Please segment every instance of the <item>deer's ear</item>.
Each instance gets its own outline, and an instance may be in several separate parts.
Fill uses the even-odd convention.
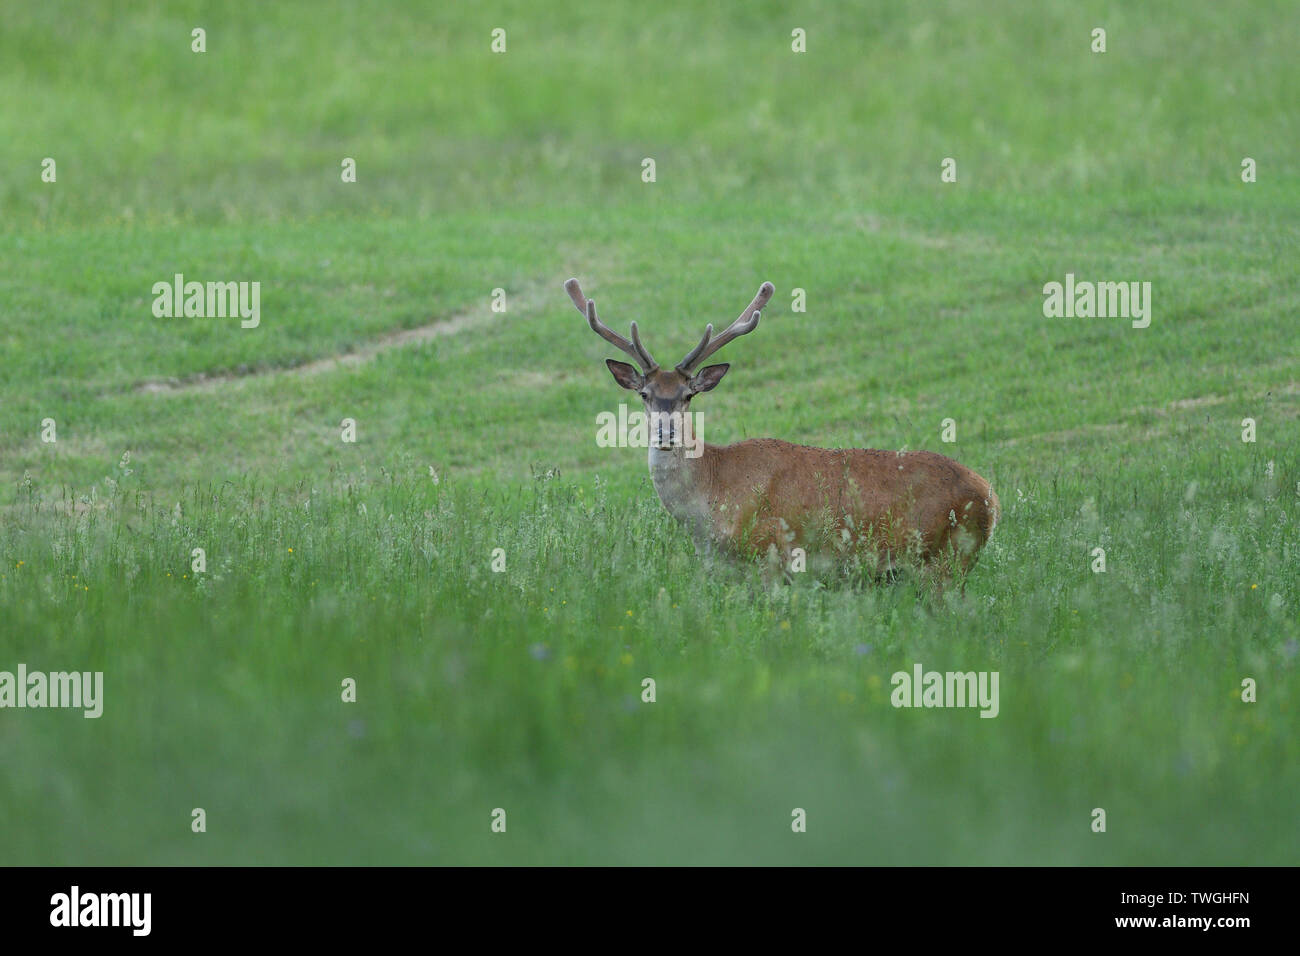
[[[638,390],[642,387],[644,380],[640,373],[630,364],[610,359],[606,359],[606,363],[614,378],[619,385],[625,389]]]
[[[698,393],[710,391],[718,385],[729,368],[729,362],[706,367],[702,369],[691,379],[690,386],[692,393]]]

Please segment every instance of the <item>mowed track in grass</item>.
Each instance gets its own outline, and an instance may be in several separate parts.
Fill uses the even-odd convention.
[[[106,715],[0,711],[4,862],[791,862],[1290,863],[1295,861],[1297,576],[1297,212],[1294,10],[1171,4],[1143,14],[959,4],[811,8],[799,24],[760,6],[735,15],[626,7],[544,16],[524,4],[478,14],[164,7],[109,13],[32,9],[6,23],[1,87],[20,108],[1,117],[0,480],[0,668],[104,670]],[[654,498],[641,450],[597,448],[594,416],[624,400],[602,366],[611,351],[585,327],[559,285],[576,274],[615,329],[635,318],[660,359],[693,346],[705,322],[729,321],[766,278],[779,290],[758,332],[728,348],[729,379],[698,403],[709,442],[769,435],[812,444],[931,449],[952,455],[994,481],[1005,515],[963,598],[932,607],[906,586],[868,591],[804,581],[766,593],[745,570],[705,566]],[[889,675],[918,663],[939,670],[1000,670],[1001,715],[893,709]],[[152,317],[150,286],[173,276],[262,282],[262,324]],[[1064,276],[1153,282],[1153,322],[1043,318],[1041,287]],[[395,335],[469,315],[459,331],[370,352]],[[1088,30],[1108,26],[1110,53],[1087,53]],[[368,359],[297,375],[290,370],[352,354]],[[809,29],[810,53],[789,53],[790,27]],[[209,53],[188,52],[191,26],[209,29]],[[509,53],[488,53],[491,27],[508,28]],[[941,157],[958,158],[958,184],[938,183]],[[59,159],[58,184],[38,182],[43,156]],[[358,183],[338,182],[341,157],[358,159]],[[1260,160],[1260,182],[1239,181],[1244,155]],[[509,812],[507,835],[488,832],[493,807]],[[809,833],[790,833],[792,808],[809,810]],[[1108,809],[1108,833],[1089,832],[1093,807]],[[358,703],[339,702],[342,678],[358,680]],[[196,806],[209,811],[208,834],[188,830]],[[1240,702],[1243,677],[1259,682],[1259,703]],[[640,182],[642,157],[657,158],[658,182]],[[808,312],[789,311],[791,288],[807,289]],[[58,443],[39,441],[42,418],[58,421]],[[357,420],[357,444],[339,441],[341,419]],[[192,548],[205,548],[209,570],[190,574]],[[506,289],[508,312],[488,311],[493,288]],[[938,441],[943,418],[957,421],[957,443]],[[1257,420],[1258,442],[1241,442],[1242,418]],[[640,702],[644,677],[656,678],[658,702]],[[157,394],[142,383],[204,383]]]

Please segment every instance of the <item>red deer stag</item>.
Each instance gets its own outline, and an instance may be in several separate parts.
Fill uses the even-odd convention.
[[[673,369],[661,369],[640,340],[636,322],[631,322],[631,341],[612,331],[598,319],[594,301],[585,297],[576,278],[566,281],[565,289],[594,332],[633,358],[641,368],[610,359],[606,363],[618,385],[639,394],[650,422],[649,469],[656,492],[667,511],[690,529],[700,546],[717,546],[736,553],[764,554],[787,569],[795,547],[841,565],[858,562],[874,577],[891,576],[896,569],[909,565],[922,567],[939,586],[954,570],[965,576],[993,531],[1001,512],[998,498],[984,478],[954,460],[934,452],[816,448],[768,438],[747,440],[724,446],[703,443],[702,453],[689,454],[689,404],[694,396],[718,386],[730,364],[699,366],[727,343],[754,330],[775,287],[765,281],[751,303],[725,331],[715,337],[710,324],[696,347]]]

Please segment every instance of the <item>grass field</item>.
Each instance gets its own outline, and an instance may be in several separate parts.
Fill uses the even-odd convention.
[[[572,5],[56,3],[5,9],[0,56],[0,669],[104,671],[104,712],[0,709],[0,864],[477,863],[1295,864],[1300,861],[1300,676],[1300,72],[1300,12],[1292,2],[949,3]],[[755,567],[706,565],[654,496],[643,450],[597,447],[595,417],[626,400],[602,365],[615,352],[591,333],[560,287],[575,274],[616,330],[635,319],[656,353],[686,353],[707,322],[729,322],[766,278],[778,288],[759,330],[727,348],[728,380],[698,401],[711,443],[766,435],[814,445],[936,450],[981,472],[1000,494],[1004,517],[961,597],[806,581],[767,589]],[[924,668],[1000,672],[1001,713],[892,707],[891,674]],[[155,318],[151,286],[173,277],[261,282],[261,325],[220,318]],[[1152,320],[1044,317],[1042,288],[1065,277],[1152,282]],[[1107,29],[1107,53],[1090,52],[1092,28]],[[957,183],[940,182],[943,158],[957,160]],[[791,52],[792,29],[807,30],[807,53]],[[807,810],[807,833],[791,832],[792,809]]]

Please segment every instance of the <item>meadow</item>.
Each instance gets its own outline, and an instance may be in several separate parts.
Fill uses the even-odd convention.
[[[1300,13],[1291,2],[946,3],[488,5],[43,2],[5,11],[0,50],[0,669],[104,671],[104,712],[0,709],[0,864],[1294,864],[1300,861],[1300,676],[1300,110]],[[766,436],[823,446],[933,449],[974,468],[998,489],[1003,518],[961,596],[811,579],[765,587],[755,567],[705,562],[655,498],[642,449],[598,447],[595,416],[627,400],[602,365],[615,351],[593,335],[561,289],[575,275],[616,331],[635,319],[653,352],[685,354],[707,323],[728,323],[766,279],[778,288],[758,331],[727,347],[728,379],[697,402],[711,443]],[[914,667],[1000,673],[1000,713],[893,707],[890,676]],[[1152,282],[1152,321],[1044,317],[1042,287],[1065,277]],[[261,282],[261,320],[154,317],[151,286],[173,277]]]

